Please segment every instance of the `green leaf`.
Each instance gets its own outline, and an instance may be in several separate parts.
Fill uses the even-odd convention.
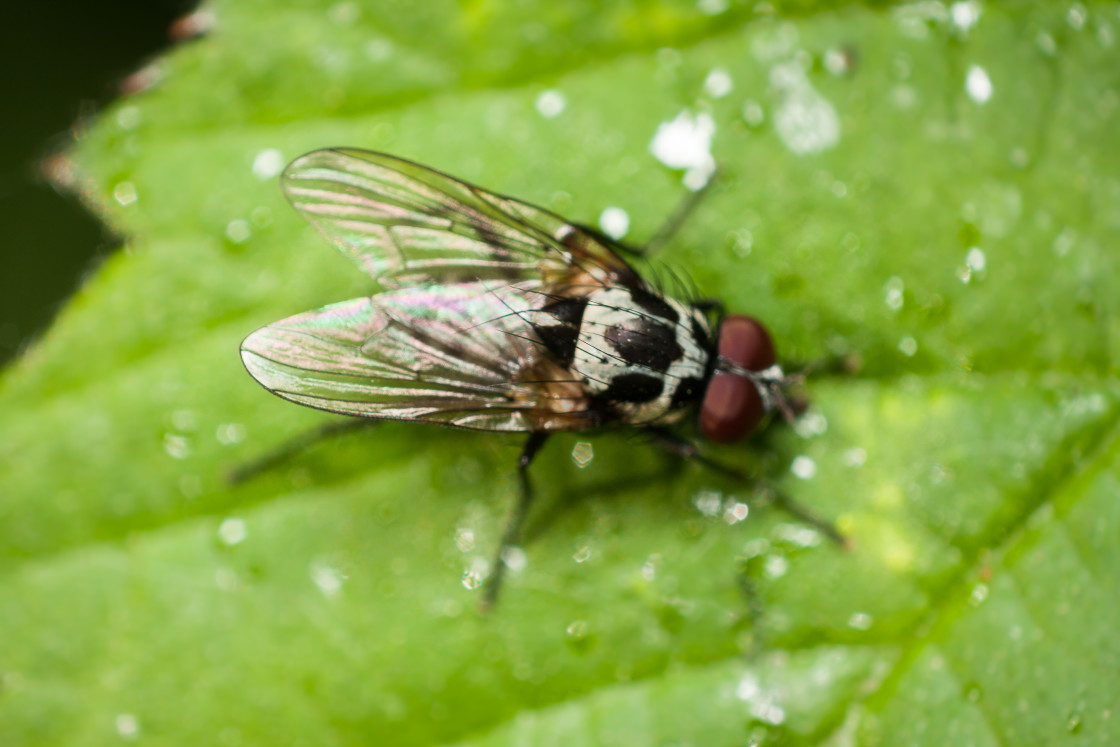
[[[0,742],[7,744],[469,744],[1106,745],[1119,743],[1120,453],[1116,354],[1120,196],[1118,5],[917,3],[887,8],[722,2],[271,2],[227,0],[210,4],[214,29],[156,62],[146,78],[158,82],[107,109],[52,168],[128,241],[72,300],[48,335],[0,377]],[[809,410],[795,429],[778,424],[747,445],[709,450],[714,457],[749,468],[843,530],[853,546],[834,546],[777,507],[752,504],[752,491],[621,435],[556,437],[532,468],[539,491],[526,536],[527,567],[509,575],[499,606],[484,617],[468,573],[491,558],[515,494],[518,439],[393,423],[324,441],[244,484],[227,485],[227,472],[332,419],[269,396],[240,369],[237,343],[255,328],[290,314],[368,293],[375,287],[311,231],[280,198],[275,167],[312,148],[343,144],[390,151],[592,224],[608,205],[627,210],[635,244],[652,235],[685,189],[647,150],[656,128],[685,110],[713,116],[720,183],[656,262],[691,276],[702,293],[766,320],[787,360],[859,359],[856,372],[808,374]],[[590,440],[595,458],[583,468],[570,455]],[[562,95],[562,111],[539,107],[547,91]]]

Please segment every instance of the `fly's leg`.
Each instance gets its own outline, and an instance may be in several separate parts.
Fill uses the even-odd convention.
[[[646,429],[656,444],[668,452],[687,460],[696,462],[735,481],[747,485],[767,502],[775,504],[792,516],[813,527],[841,546],[847,548],[851,545],[848,540],[832,523],[819,517],[764,481],[747,475],[737,469],[707,457],[695,444],[668,431],[656,428]]]
[[[492,565],[493,571],[487,582],[481,606],[484,612],[492,607],[496,601],[506,567],[506,559],[519,540],[524,523],[534,495],[533,486],[528,470],[530,465],[550,434],[543,432],[534,432],[529,435],[518,461],[518,471],[520,487],[520,493],[518,501],[507,521],[500,545]]]
[[[764,495],[768,501],[777,505],[794,517],[812,526],[838,544],[847,549],[850,543],[831,523],[818,517],[763,481],[749,476],[734,468],[712,459],[703,454],[695,444],[668,431],[648,427],[647,431],[656,443],[665,450],[686,460],[695,461],[716,472],[751,487],[756,492]],[[761,598],[745,567],[737,576],[740,587],[746,600],[749,614],[754,623],[754,640],[751,646],[751,656],[755,655],[765,648],[766,635]]]
[[[648,256],[657,251],[673,237],[690,217],[697,207],[708,193],[716,181],[716,176],[714,173],[700,189],[688,192],[681,198],[671,214],[661,225],[652,237],[641,248],[622,243],[590,225],[577,224],[581,230],[596,237],[606,245],[629,257],[640,258]]]
[[[717,180],[717,174],[713,173],[700,189],[688,192],[678,203],[674,210],[654,234],[641,249],[640,253],[647,256],[656,252],[670,240],[680,229],[684,225],[701,202],[710,192]]]
[[[749,618],[752,622],[751,639],[747,653],[749,658],[753,658],[767,649],[767,640],[763,605],[760,593],[750,576],[745,566],[737,576],[738,585],[746,603]]]
[[[258,458],[233,468],[226,474],[226,481],[231,484],[238,484],[277,467],[320,441],[342,434],[377,425],[380,421],[367,418],[348,418],[350,419],[330,423],[296,437]]]

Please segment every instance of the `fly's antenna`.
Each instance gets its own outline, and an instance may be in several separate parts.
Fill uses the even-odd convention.
[[[778,363],[758,371],[750,370],[735,363],[721,355],[717,360],[716,370],[746,378],[755,388],[759,394],[765,414],[778,410],[787,422],[794,423],[796,415],[785,394],[785,388],[804,381],[804,374],[800,373],[787,376]]]

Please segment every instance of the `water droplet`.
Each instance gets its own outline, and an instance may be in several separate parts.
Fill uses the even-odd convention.
[[[249,239],[252,233],[251,227],[248,221],[243,219],[236,219],[229,222],[226,227],[225,234],[230,241],[235,244],[239,244],[243,243]]]
[[[1079,31],[1083,28],[1086,22],[1088,14],[1087,8],[1081,2],[1076,2],[1072,4],[1067,13],[1066,18],[1068,25],[1074,30]]]
[[[891,100],[896,107],[903,110],[912,108],[917,103],[918,95],[917,90],[912,86],[900,84],[892,88],[890,94]]]
[[[693,504],[702,515],[709,518],[717,516],[721,510],[722,504],[722,497],[720,493],[708,490],[702,490],[695,494],[692,500]]]
[[[884,295],[883,300],[890,310],[895,311],[902,308],[906,301],[903,294],[906,289],[906,285],[901,277],[895,276],[889,280],[884,288]]]
[[[649,147],[651,154],[669,168],[686,170],[685,185],[692,190],[698,182],[702,188],[717,168],[711,152],[711,143],[716,130],[715,120],[704,111],[694,115],[686,110],[682,110],[673,121],[660,123]]]
[[[216,437],[219,443],[223,445],[233,445],[238,444],[244,441],[247,435],[247,429],[245,425],[241,423],[226,423],[218,426],[216,430]]]
[[[1112,47],[1115,41],[1115,37],[1112,26],[1105,23],[1096,23],[1098,42],[1102,48],[1108,49]]]
[[[138,194],[135,185],[131,182],[125,181],[117,184],[113,190],[113,198],[122,206],[127,206],[135,203],[138,199]]]
[[[338,594],[341,590],[346,577],[336,568],[322,561],[316,560],[310,564],[310,576],[313,582],[325,596],[332,597]]]
[[[571,455],[571,457],[576,466],[582,469],[590,465],[594,458],[594,452],[593,445],[588,442],[577,442],[574,446]]]
[[[116,716],[114,721],[116,730],[119,736],[128,739],[134,739],[139,735],[140,729],[140,724],[138,719],[134,714],[122,713]]]
[[[475,546],[475,537],[474,533],[471,529],[463,528],[457,528],[455,532],[455,542],[459,551],[464,553],[472,551]]]
[[[699,0],[697,5],[698,9],[702,14],[710,16],[718,15],[724,13],[729,7],[729,0]]]
[[[389,59],[393,51],[393,45],[390,40],[383,38],[376,38],[367,42],[364,47],[366,58],[373,62],[381,62]]]
[[[797,26],[789,22],[783,22],[775,28],[771,26],[766,34],[755,35],[751,45],[751,52],[760,62],[769,63],[778,60],[789,59],[795,52],[799,38],[799,34]]]
[[[218,568],[214,574],[214,581],[216,588],[223,592],[229,593],[237,591],[240,585],[238,575],[234,570],[227,568]]]
[[[1079,733],[1083,726],[1083,713],[1085,706],[1084,702],[1079,702],[1072,707],[1066,716],[1065,726],[1068,731],[1073,734]]]
[[[739,502],[732,502],[724,512],[724,521],[729,524],[735,524],[746,519],[749,515],[749,505]]]
[[[268,207],[262,206],[258,206],[251,211],[250,218],[252,225],[258,229],[266,228],[272,224],[272,211]]]
[[[131,130],[136,128],[142,122],[142,114],[140,108],[136,106],[124,106],[117,112],[116,119],[118,126],[125,130]]]
[[[892,58],[891,65],[891,72],[898,80],[903,81],[908,80],[912,73],[912,60],[905,52],[899,52]]]
[[[565,110],[567,102],[564,94],[557,90],[553,89],[549,89],[544,91],[537,97],[535,105],[539,114],[547,119],[552,119],[558,117]]]
[[[748,560],[766,555],[770,550],[771,546],[769,540],[762,538],[755,538],[745,543],[741,551],[742,557]]]
[[[176,430],[190,432],[197,430],[198,426],[198,417],[196,411],[186,408],[175,409],[171,414],[171,421],[172,425]]]
[[[663,68],[667,70],[672,70],[680,67],[682,61],[682,57],[680,51],[671,47],[664,46],[658,49],[656,54],[658,64]]]
[[[990,590],[987,584],[981,583],[977,583],[972,589],[969,596],[969,603],[974,607],[978,607],[987,599]]]
[[[979,104],[983,104],[990,100],[993,92],[993,85],[986,71],[981,66],[971,66],[967,74],[965,85],[966,92],[973,101]]]
[[[714,170],[702,169],[688,169],[682,178],[682,184],[688,191],[697,192],[704,188],[708,183]]]
[[[733,88],[733,81],[729,73],[724,68],[716,68],[711,70],[705,79],[703,85],[704,92],[709,96],[713,98],[721,98],[729,94]]]
[[[966,256],[965,263],[971,270],[978,273],[984,271],[986,267],[986,257],[983,251],[978,247],[971,247]]]
[[[955,2],[949,7],[949,13],[951,21],[956,28],[962,35],[966,35],[979,20],[981,13],[981,8],[979,3],[974,0],[963,0],[965,1]]]
[[[817,474],[817,466],[814,460],[807,456],[802,455],[795,458],[792,462],[790,468],[791,473],[797,477],[806,480],[811,479]]]
[[[747,99],[743,105],[742,110],[742,116],[747,125],[751,127],[758,127],[763,123],[765,116],[762,106],[757,102],[751,99]]]
[[[786,717],[784,709],[772,702],[761,702],[754,705],[751,709],[751,714],[759,720],[769,724],[777,726],[783,723]]]
[[[753,248],[754,239],[752,234],[749,229],[743,228],[728,233],[728,237],[731,242],[731,248],[735,255],[741,258],[744,258],[750,255]]]
[[[749,701],[758,697],[762,691],[760,682],[755,674],[751,673],[746,673],[739,681],[736,687],[736,697],[743,701]]]
[[[770,82],[778,96],[778,103],[774,115],[774,123],[777,134],[789,150],[796,155],[805,155],[819,153],[834,147],[840,140],[840,120],[832,104],[813,88],[802,66],[795,61],[775,66],[770,73]]]
[[[823,413],[815,410],[810,410],[797,419],[794,424],[794,428],[798,435],[803,438],[809,438],[822,435],[828,431],[828,422]]]
[[[817,530],[808,526],[788,523],[784,523],[775,527],[774,534],[777,539],[784,543],[804,548],[815,547],[820,545],[822,541],[822,536]]]
[[[949,479],[949,474],[941,464],[939,461],[935,461],[930,467],[930,482],[936,485],[940,485],[945,482],[946,479]]]
[[[583,620],[576,620],[568,625],[566,629],[567,635],[576,640],[584,638],[587,634],[588,630],[588,623]]]
[[[901,339],[898,346],[899,351],[908,357],[913,357],[916,353],[918,349],[918,344],[915,338],[911,336],[906,336]]]
[[[482,586],[482,576],[473,570],[468,570],[463,573],[461,580],[462,585],[467,589],[471,591],[476,590]]]
[[[573,554],[573,558],[576,563],[583,563],[590,559],[592,554],[590,547],[586,545],[581,545]]]
[[[527,567],[528,561],[527,555],[521,548],[514,546],[510,546],[502,549],[501,554],[501,560],[508,569],[514,573],[518,573],[522,571]]]
[[[771,580],[780,578],[788,572],[789,563],[788,559],[783,556],[775,554],[768,554],[763,561],[763,572],[766,577]]]
[[[1040,31],[1036,37],[1035,42],[1039,49],[1048,56],[1054,56],[1056,53],[1056,42],[1053,36],[1044,31]]]
[[[281,151],[274,148],[269,148],[261,151],[257,153],[253,160],[251,171],[256,178],[261,181],[267,181],[278,175],[283,169],[285,164],[283,155]]]
[[[1069,254],[1076,242],[1076,231],[1070,227],[1065,227],[1053,241],[1052,248],[1055,254],[1061,258]]]
[[[359,5],[351,0],[347,0],[344,2],[340,2],[331,7],[328,11],[328,16],[330,20],[339,25],[351,25],[358,20],[361,14],[361,9]]]
[[[869,629],[873,624],[873,617],[869,613],[863,612],[856,612],[851,615],[848,620],[848,626],[856,630],[865,631]]]
[[[202,495],[203,489],[203,483],[200,477],[196,475],[188,475],[180,476],[178,483],[180,493],[189,500],[197,498]]]
[[[234,546],[244,541],[247,537],[247,523],[241,518],[230,517],[222,521],[218,529],[218,536],[220,541],[227,546]]]
[[[615,206],[611,206],[604,209],[601,214],[599,220],[599,224],[604,233],[616,240],[622,239],[628,231],[630,224],[628,213],[623,209]]]
[[[172,433],[165,433],[163,440],[163,447],[166,453],[173,458],[182,460],[190,456],[192,450],[189,438],[185,435]]]
[[[855,58],[852,53],[852,50],[838,47],[833,47],[826,50],[823,59],[824,68],[832,75],[837,76],[846,75],[852,71],[855,65]]]

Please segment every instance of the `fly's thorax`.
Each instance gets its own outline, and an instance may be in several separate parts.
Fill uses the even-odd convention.
[[[696,309],[641,288],[605,287],[594,291],[581,298],[558,298],[533,314],[533,326],[552,357],[570,370],[573,380],[581,384],[592,401],[609,411],[611,416],[636,424],[667,420],[703,396],[710,355],[710,330],[706,317]]]

